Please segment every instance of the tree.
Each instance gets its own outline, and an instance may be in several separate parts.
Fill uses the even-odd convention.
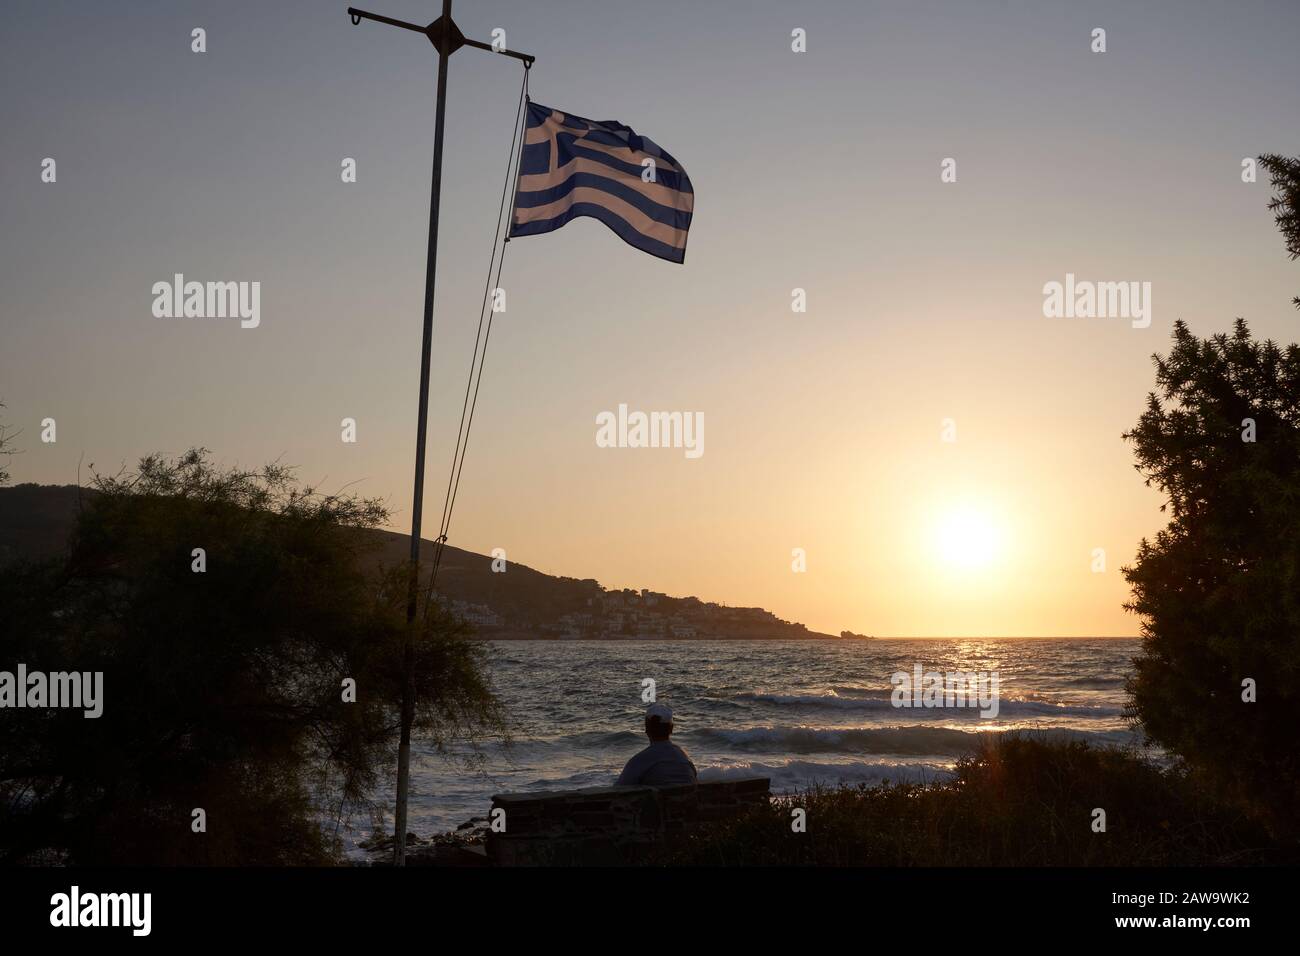
[[[25,663],[28,671],[103,672],[103,715],[87,720],[81,710],[9,709],[0,725],[0,861],[59,857],[73,863],[226,864],[327,862],[337,855],[336,823],[370,807],[369,794],[394,760],[400,696],[406,593],[405,569],[368,570],[366,532],[386,517],[381,504],[351,496],[326,496],[296,485],[288,469],[221,470],[201,448],[175,460],[147,457],[133,473],[96,478],[63,559],[6,570],[0,577],[0,661]],[[485,675],[482,653],[436,605],[425,605],[417,631],[416,731],[439,747],[502,729],[502,717]],[[207,831],[194,833],[194,809],[205,810]],[[347,680],[355,681],[355,703],[343,699]]]
[[[1142,540],[1134,566],[1123,569],[1134,595],[1126,608],[1142,616],[1142,649],[1129,684],[1129,716],[1154,742],[1177,754],[1209,787],[1255,812],[1278,832],[1296,832],[1300,800],[1300,749],[1296,743],[1296,716],[1300,698],[1300,346],[1255,341],[1240,318],[1231,333],[1198,340],[1180,320],[1169,357],[1154,356],[1159,394],[1152,393],[1136,427],[1123,437],[1134,444],[1138,471],[1165,494],[1170,523],[1152,541]],[[1246,702],[1251,681],[1258,699]]]
[[[1291,259],[1300,258],[1300,158],[1292,158],[1274,154],[1264,154],[1259,159],[1260,164],[1270,173],[1272,187],[1278,191],[1267,207],[1275,213],[1275,222],[1285,241],[1287,250]],[[1300,295],[1292,299],[1296,307],[1300,309]]]

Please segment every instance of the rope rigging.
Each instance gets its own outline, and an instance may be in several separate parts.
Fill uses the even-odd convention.
[[[529,100],[528,94],[531,63],[525,62],[512,139],[492,249],[489,261],[475,342],[468,375],[457,439],[444,500],[444,508],[438,535],[434,542],[434,552],[428,585],[425,592],[424,616],[427,620],[430,605],[453,514],[478,397],[495,310],[491,306],[499,282],[509,237],[509,227],[513,214],[518,182],[518,170],[522,155],[525,106]]]

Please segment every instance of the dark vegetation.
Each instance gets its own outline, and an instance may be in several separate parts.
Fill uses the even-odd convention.
[[[7,670],[20,661],[30,670],[104,672],[104,716],[87,720],[80,710],[10,709],[0,723],[0,862],[64,860],[71,863],[228,864],[320,863],[337,858],[334,822],[368,810],[372,787],[393,767],[406,602],[405,569],[368,573],[363,538],[353,532],[384,520],[384,510],[373,500],[316,494],[275,465],[257,471],[219,470],[201,450],[176,459],[146,458],[133,473],[98,478],[75,521],[68,548],[50,559],[7,565],[0,577],[0,658]],[[480,647],[432,604],[423,609],[417,634],[417,734],[440,745],[502,731],[503,719],[486,680]],[[193,809],[206,811],[207,832],[192,832]],[[206,571],[193,571],[195,547],[206,550]],[[356,681],[356,702],[344,702],[343,681]]]
[[[1276,191],[1267,208],[1275,214],[1275,222],[1284,240],[1287,252],[1292,260],[1300,258],[1300,157],[1288,157],[1277,154],[1265,154],[1259,158],[1261,164],[1270,174],[1271,185]],[[1300,309],[1300,295],[1293,299],[1296,308]]]
[[[1180,769],[1161,769],[1131,753],[1070,743],[1044,741],[1009,735],[991,735],[978,752],[960,761],[953,782],[824,788],[781,797],[738,818],[704,828],[659,856],[654,863],[699,865],[946,866],[1104,866],[1231,865],[1300,862],[1298,848],[1281,844],[1243,811],[1213,800]],[[791,811],[799,807],[807,812],[807,832],[793,832]],[[1095,808],[1105,809],[1106,832],[1093,831]]]
[[[14,436],[12,430],[0,419],[0,487],[4,486],[10,482],[10,475],[4,467],[7,461],[15,452],[13,446]],[[0,409],[4,408],[4,404],[0,402]]]
[[[1141,541],[1134,566],[1124,569],[1134,596],[1128,608],[1142,617],[1143,644],[1129,685],[1130,715],[1151,740],[1180,757],[1201,785],[1258,816],[1278,835],[1300,835],[1300,742],[1296,733],[1300,703],[1300,346],[1254,341],[1244,321],[1238,320],[1232,333],[1197,339],[1179,322],[1169,356],[1155,358],[1157,387],[1136,427],[1125,436],[1134,446],[1139,471],[1165,494],[1169,523],[1152,541]]]

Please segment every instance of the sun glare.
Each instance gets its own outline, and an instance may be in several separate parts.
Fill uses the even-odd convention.
[[[939,559],[948,566],[963,569],[977,569],[987,567],[999,557],[1003,549],[1004,537],[1001,527],[988,512],[972,506],[958,506],[940,514],[935,523],[935,545]]]

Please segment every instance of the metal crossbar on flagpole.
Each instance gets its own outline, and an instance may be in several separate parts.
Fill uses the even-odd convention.
[[[449,23],[452,42],[448,55],[463,45],[508,56],[522,61],[531,67],[536,58],[531,55],[496,47],[490,44],[470,39],[463,35],[450,17],[450,4],[444,4],[443,14],[440,18],[423,27],[415,24],[352,8],[347,9],[354,25],[359,25],[361,19],[367,19],[412,31],[426,34],[441,54],[440,37],[444,20]]]
[[[532,67],[535,57],[466,38],[451,17],[452,0],[442,0],[442,15],[425,27],[350,7],[346,10],[355,26],[365,19],[425,34],[438,52],[437,89],[422,339],[420,383],[410,551],[410,567],[404,651],[404,664],[394,830],[394,866],[405,866],[405,856],[410,760],[410,738],[414,715],[414,632],[419,590],[419,565],[431,355],[432,322],[435,285],[448,61],[451,54],[464,45],[522,60],[526,69]]]

